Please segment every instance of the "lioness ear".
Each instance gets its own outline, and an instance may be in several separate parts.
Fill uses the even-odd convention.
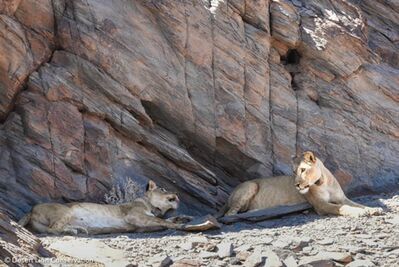
[[[157,186],[154,181],[150,180],[147,185],[146,190],[147,191],[152,191],[157,188]]]
[[[314,163],[316,162],[316,158],[313,152],[309,151],[305,152],[304,152],[303,156],[304,160],[309,162]]]

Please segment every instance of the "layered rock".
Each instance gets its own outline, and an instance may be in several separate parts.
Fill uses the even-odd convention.
[[[292,172],[291,158],[304,150],[313,149],[350,193],[364,193],[388,190],[398,185],[399,175],[399,108],[398,90],[399,80],[397,38],[398,33],[397,4],[378,2],[378,9],[369,8],[374,1],[301,1],[276,0],[250,1],[103,1],[22,0],[1,2],[0,77],[0,176],[0,205],[17,219],[36,203],[51,201],[103,201],[104,193],[122,178],[130,177],[143,186],[149,178],[171,190],[177,190],[182,198],[181,212],[196,214],[212,212],[225,201],[227,194],[236,184],[249,179]]]

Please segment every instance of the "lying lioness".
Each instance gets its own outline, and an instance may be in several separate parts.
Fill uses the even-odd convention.
[[[40,233],[57,234],[70,234],[75,235],[81,232],[87,234],[99,234],[127,232],[136,232],[153,231],[165,229],[183,229],[183,224],[174,223],[174,222],[160,218],[169,210],[173,210],[177,209],[179,200],[176,194],[166,192],[164,189],[158,188],[154,182],[150,181],[147,186],[147,189],[144,197],[125,204],[113,205],[89,203],[77,203],[61,204],[55,203],[39,204],[33,207],[32,211],[26,215],[20,220],[19,224],[23,226],[28,226],[34,231]]]
[[[279,206],[301,204],[307,201],[312,205],[318,214],[331,214],[357,217],[357,216],[378,214],[382,212],[382,208],[371,208],[363,206],[348,199],[345,195],[341,187],[336,179],[324,165],[320,160],[316,158],[312,152],[305,152],[298,162],[294,163],[294,172],[296,177],[290,176],[282,176],[267,178],[257,179],[245,182],[237,186],[228,199],[227,203],[218,214],[228,216],[247,211],[270,208]]]
[[[382,209],[367,207],[352,201],[346,197],[340,185],[337,180],[332,174],[324,165],[321,160],[316,157],[313,153],[308,151],[304,153],[302,157],[294,166],[294,171],[296,175],[295,181],[295,185],[299,191],[313,207],[319,215],[330,214],[357,217],[367,215],[377,215],[382,213]]]
[[[277,177],[263,178],[247,181],[237,186],[230,195],[225,205],[216,216],[217,217],[235,215],[235,214],[252,210],[256,210],[270,208],[283,205],[292,205],[306,202],[306,200],[298,191],[295,186],[293,176],[275,176]]]

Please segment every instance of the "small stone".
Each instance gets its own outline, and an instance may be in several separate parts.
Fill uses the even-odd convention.
[[[150,258],[148,261],[152,266],[161,267],[166,267],[170,266],[173,262],[171,258],[169,256],[165,255],[158,254]]]
[[[352,254],[341,252],[319,252],[320,257],[332,259],[333,260],[342,263],[348,263],[352,261],[353,259],[351,255]]]
[[[334,240],[331,238],[325,238],[316,242],[319,244],[322,245],[330,245],[334,243]]]
[[[273,238],[269,237],[265,236],[267,237],[263,237],[261,240],[261,243],[264,244],[268,245],[272,243],[273,242]]]
[[[207,259],[208,258],[215,258],[219,255],[218,254],[214,252],[202,251],[201,251],[198,256],[201,258]]]
[[[245,261],[250,255],[251,253],[247,251],[242,251],[238,253],[237,252],[236,258],[241,261]]]
[[[190,237],[190,242],[192,242],[194,246],[195,246],[201,243],[206,243],[208,242],[208,238],[204,236],[195,236],[191,238]]]
[[[279,248],[286,248],[290,246],[291,242],[292,241],[286,240],[282,240],[280,239],[272,243],[273,246]]]
[[[262,255],[262,248],[260,247],[256,247],[254,250],[254,251],[245,261],[243,265],[247,267],[255,267],[262,263],[264,259],[264,258]]]
[[[197,260],[189,259],[180,259],[171,265],[171,267],[199,267],[201,266],[201,262]]]
[[[393,218],[387,219],[385,219],[385,222],[391,224],[395,225],[399,225],[399,215],[394,215]]]
[[[266,256],[265,267],[279,267],[283,266],[283,265],[278,256],[276,253],[269,249],[263,254]]]
[[[236,258],[237,257],[234,257],[230,258],[226,258],[229,260],[229,264],[232,265],[241,265],[241,263],[240,259]]]
[[[223,258],[222,259],[227,257],[231,257],[233,253],[234,248],[232,243],[230,242],[226,243],[222,243],[218,245],[217,246],[218,251],[217,251],[219,258]]]
[[[334,261],[345,264],[351,262],[353,259],[351,255],[352,254],[340,252],[320,252],[317,254],[318,255],[301,258],[299,265],[310,264],[311,262],[326,261]]]
[[[243,244],[245,245],[242,245],[236,248],[235,250],[238,252],[244,251],[248,251],[252,246],[248,244]]]
[[[348,267],[371,267],[376,265],[372,262],[368,260],[356,260],[352,262],[345,266]]]
[[[321,267],[333,267],[337,265],[331,260],[325,260],[315,259],[312,257],[305,257],[300,260],[299,265],[302,266],[302,265],[304,266]],[[308,259],[308,258],[312,258],[313,259]]]
[[[291,256],[287,257],[287,258],[283,260],[284,265],[287,267],[296,267],[298,266],[297,262],[293,256]]]
[[[194,248],[194,244],[191,242],[187,242],[183,243],[179,245],[180,247],[181,248],[185,250],[190,250]]]

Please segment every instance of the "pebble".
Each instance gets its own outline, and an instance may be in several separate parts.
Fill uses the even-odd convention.
[[[387,219],[385,219],[385,222],[391,224],[395,225],[399,225],[399,215],[395,215],[391,218]]]
[[[368,260],[356,260],[346,265],[346,267],[371,267],[376,265],[372,262]]]
[[[199,267],[201,266],[201,262],[197,260],[189,259],[182,259],[175,262],[170,266],[173,267]]]
[[[221,243],[217,245],[217,251],[219,258],[224,259],[222,258],[230,257],[232,256],[234,248],[232,243],[230,242],[226,243]]]
[[[274,247],[281,248],[286,248],[290,246],[291,242],[290,240],[284,240],[280,239],[278,240],[273,242],[272,244]]]
[[[284,265],[287,267],[296,267],[298,266],[297,262],[293,256],[291,256],[287,257],[287,258],[283,260]]]
[[[330,245],[334,243],[334,239],[330,238],[325,238],[316,242],[319,244],[322,245]]]
[[[187,242],[183,243],[179,245],[180,247],[181,248],[185,250],[190,250],[194,248],[194,246],[192,242]]]
[[[255,267],[262,263],[264,258],[262,255],[262,248],[258,246],[258,247],[255,248],[253,253],[246,259],[243,265],[246,267]]]
[[[262,255],[266,256],[265,264],[264,267],[282,267],[283,265],[281,261],[276,253],[269,249]]]
[[[205,251],[201,251],[198,256],[201,258],[215,258],[219,255],[217,253],[213,252]]]
[[[151,266],[158,267],[166,267],[170,266],[173,262],[171,258],[170,257],[166,255],[161,255],[159,254],[152,257],[148,260],[148,262]]]

